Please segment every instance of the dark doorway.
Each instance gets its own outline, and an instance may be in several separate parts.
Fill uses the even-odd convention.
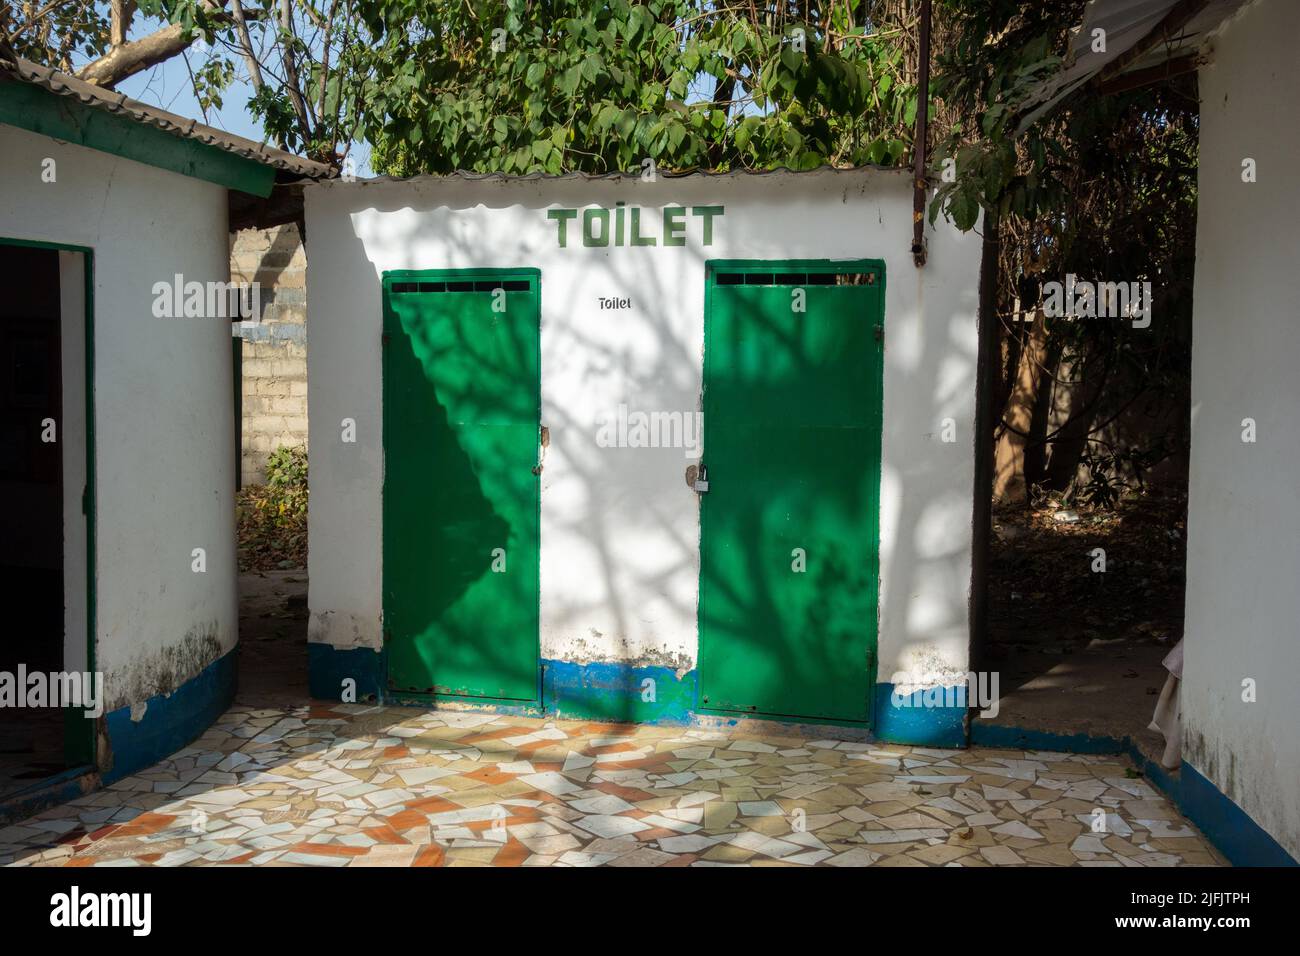
[[[0,408],[0,593],[7,624],[0,646],[0,671],[10,683],[10,692],[0,709],[0,799],[33,787],[70,766],[65,747],[65,713],[60,707],[35,705],[23,675],[48,675],[65,670],[65,541],[63,363],[61,335],[60,264],[58,250],[0,245]]]

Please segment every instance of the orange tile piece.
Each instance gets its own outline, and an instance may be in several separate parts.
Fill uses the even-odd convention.
[[[418,810],[422,815],[459,810],[463,809],[462,805],[454,803],[439,796],[433,796],[412,801],[407,804],[407,811]]]
[[[519,867],[532,853],[522,844],[511,839],[493,859],[493,866],[512,867]]]
[[[445,852],[442,847],[436,844],[430,844],[418,853],[410,866],[417,867],[434,867],[443,865],[445,857]]]
[[[165,829],[176,820],[177,816],[147,812],[120,826],[117,836],[138,836],[149,835]]]
[[[426,824],[427,820],[425,814],[412,809],[405,809],[387,818],[389,827],[397,831],[401,831]]]
[[[408,844],[407,840],[390,824],[363,829],[361,832],[382,844]]]

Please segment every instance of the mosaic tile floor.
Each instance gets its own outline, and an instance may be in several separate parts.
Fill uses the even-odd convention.
[[[1120,758],[982,749],[956,751],[684,728],[630,727],[353,705],[318,704],[281,710],[235,707],[193,745],[149,770],[0,831],[0,864],[81,866],[254,864],[339,866],[532,865],[588,866],[777,865],[978,866],[1003,865],[1153,866],[1222,864],[1208,842]],[[1104,814],[1105,832],[1092,831]]]

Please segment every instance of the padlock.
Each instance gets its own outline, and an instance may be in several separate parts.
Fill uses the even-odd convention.
[[[701,464],[693,486],[694,491],[698,493],[707,493],[709,489],[707,466]]]

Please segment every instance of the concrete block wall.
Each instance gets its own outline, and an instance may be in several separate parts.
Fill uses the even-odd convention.
[[[278,447],[308,444],[306,341],[306,257],[297,225],[289,224],[262,230],[244,230],[231,239],[231,282],[258,282],[260,289],[261,318],[255,326],[238,327],[243,340],[241,484],[264,483],[266,458]]]

